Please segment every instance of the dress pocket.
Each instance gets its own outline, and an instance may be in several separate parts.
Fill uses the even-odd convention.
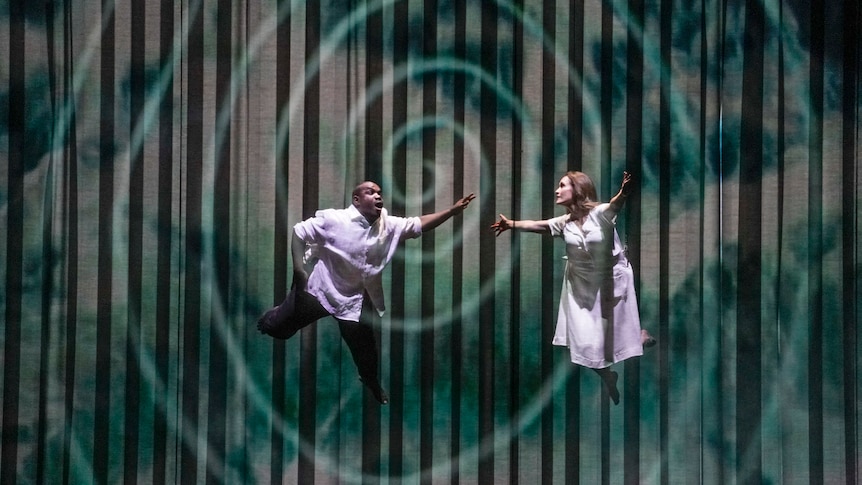
[[[618,300],[625,300],[628,293],[628,286],[631,279],[631,270],[626,266],[615,265],[613,271],[614,298]]]

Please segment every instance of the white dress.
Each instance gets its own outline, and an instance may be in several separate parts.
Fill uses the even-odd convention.
[[[604,368],[630,357],[642,355],[641,330],[632,270],[627,260],[615,228],[615,218],[609,219],[604,215],[609,205],[605,202],[592,209],[581,227],[569,219],[569,214],[549,220],[550,233],[556,237],[563,237],[566,243],[566,265],[553,344],[568,347],[572,362],[590,368]],[[602,284],[601,267],[610,258],[613,262],[613,297],[607,303],[608,311],[612,307],[612,318],[603,318],[601,288]],[[609,246],[612,237],[612,251]]]

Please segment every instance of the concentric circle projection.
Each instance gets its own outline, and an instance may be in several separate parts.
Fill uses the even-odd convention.
[[[336,161],[337,166],[350,166],[347,144],[361,136],[361,122],[368,107],[388,94],[397,83],[408,83],[425,75],[462,76],[478,88],[493,91],[498,106],[518,118],[524,141],[524,150],[520,155],[530,168],[542,171],[538,145],[543,136],[538,118],[547,114],[536,115],[535,101],[513,92],[510,85],[499,80],[499,74],[486,72],[480,64],[442,54],[433,58],[413,57],[403,64],[387,66],[381,78],[370,81],[350,107],[339,138],[341,159]],[[321,67],[338,55],[355,48],[347,42],[372,14],[390,10],[397,0],[360,3],[325,31],[319,50],[305,63],[304,77],[293,85],[288,104],[284,107],[276,133],[275,159],[282,159],[287,142],[289,125],[300,116],[309,81],[320,74]],[[300,450],[315,449],[314,461],[323,469],[337,470],[340,480],[353,483],[363,482],[361,470],[346,468],[338,459],[311,445],[302,447],[295,424],[272,412],[268,396],[269,382],[248,378],[255,375],[241,358],[245,353],[227,315],[215,314],[213,331],[222,338],[234,368],[247,388],[248,404],[255,412],[269,415],[275,429]],[[381,164],[391,168],[395,150],[430,129],[464,141],[465,162],[474,174],[494,170],[473,127],[456,119],[453,112],[440,111],[433,116],[409,117],[403,126],[394,126],[384,144]],[[585,94],[582,100],[585,130],[593,140],[600,140],[599,101],[591,96],[566,56],[535,20],[510,2],[501,1],[496,4],[505,13],[508,22],[520,24],[524,29],[525,42],[537,45],[535,56],[542,50],[554,60],[556,71],[567,74],[566,82]],[[514,421],[501,425],[495,430],[493,442],[464,443],[457,461],[468,462],[508,446],[514,436],[533,423],[565,384],[572,367],[566,362],[560,362],[534,395],[521,409]],[[302,7],[302,2],[291,2],[292,12],[282,11],[283,17],[253,33],[249,46],[233,74],[229,100],[217,117],[214,146],[219,147],[230,135],[229,119],[238,93],[246,82],[247,67],[257,61],[260,47],[272,37],[277,26]],[[487,285],[472,294],[451,314],[437,316],[431,321],[413,321],[393,322],[393,326],[413,336],[433,325],[437,328],[453,325],[457,320],[454,313],[475,314],[495,289],[494,285]],[[147,116],[154,124],[157,107],[163,96],[172,96],[168,70],[176,67],[172,65],[159,75],[158,94],[147,103]],[[142,374],[160,394],[169,386],[159,379],[153,355],[145,353],[140,356]],[[447,253],[465,241],[465,234],[455,234],[453,238],[436,246],[432,254],[420,252],[411,264],[437,260],[438,253]],[[191,430],[183,416],[178,415],[176,420],[167,420],[178,436],[190,446],[195,446],[196,430]],[[479,220],[480,211],[473,208],[464,213],[463,232],[471,233],[487,229],[489,221]],[[413,480],[450,469],[455,464],[447,457],[434,463],[431,470],[408,471],[403,478]],[[518,254],[495,267],[496,282],[509,282]],[[390,179],[383,179],[382,186],[393,189],[390,197],[402,204],[416,200],[416,194],[404,194]],[[356,408],[346,407],[351,396],[346,396],[322,420],[331,421],[338,413],[356,413]],[[655,45],[648,40],[641,46],[649,63],[660,58]],[[435,160],[408,161],[419,171],[427,173],[435,171]],[[175,42],[174,55],[178,60],[188,34],[187,25],[183,25],[182,38]],[[140,151],[146,126],[134,136],[129,151]],[[684,101],[671,103],[674,118],[684,119]],[[212,243],[204,237],[202,250],[207,261],[214,258]],[[442,200],[440,193],[420,193],[421,202]],[[497,203],[487,194],[479,192],[477,202],[484,205]],[[548,188],[524,184],[538,196],[547,194]],[[619,2],[614,2],[617,17],[628,16]],[[352,181],[339,181],[330,188],[340,191]],[[212,157],[206,165],[209,170],[215,170],[216,161]],[[651,65],[655,72],[662,72],[667,66]],[[219,311],[227,306],[217,302],[212,307]],[[216,292],[212,297],[217,300],[227,297]],[[120,211],[125,206],[121,200],[115,210]],[[204,280],[213,279],[214,274],[204,274]],[[194,2],[189,8],[200,8],[200,2]],[[166,416],[175,411],[164,409]]]
[[[536,166],[541,163],[537,147],[541,135],[532,112],[507,84],[498,80],[496,73],[487,73],[481,66],[462,59],[442,57],[412,58],[403,65],[394,65],[380,78],[369,83],[349,111],[349,118],[341,137],[342,155],[341,166],[349,166],[347,145],[360,136],[357,129],[368,107],[391,90],[394,85],[430,74],[441,76],[457,74],[493,92],[498,106],[519,118],[525,137],[523,159]],[[454,113],[446,112],[430,116],[409,118],[404,125],[393,127],[391,135],[384,143],[383,165],[392,166],[395,148],[429,129],[448,132],[462,140],[466,149],[465,163],[472,163],[475,174],[493,170],[484,154],[477,133],[454,118]],[[521,410],[516,420],[496,428],[492,442],[464,443],[457,461],[475,461],[483,454],[491,453],[508,445],[514,436],[533,423],[565,382],[572,366],[564,362],[558,365],[537,393]],[[346,41],[353,29],[362,24],[369,15],[395,2],[381,2],[364,6],[344,16],[321,44],[320,52],[307,65],[305,81],[319,74],[321,68],[335,53],[348,48]],[[475,314],[487,297],[495,292],[494,285],[487,285],[464,300],[461,308],[448,315],[438,315],[429,322],[423,321],[392,322],[393,326],[413,336],[429,328],[428,323],[441,327],[455,323],[455,313]],[[569,73],[571,83],[580,84],[574,70],[544,35],[540,27],[510,4],[501,3],[512,15],[513,21],[521,22],[540,45],[547,49],[561,66],[560,71]],[[356,483],[364,481],[360,470],[345,468],[336,457],[329,457],[316,448],[314,459],[323,467],[330,470],[337,469],[341,480]],[[457,234],[451,240],[435,247],[434,254],[421,253],[413,263],[436,260],[440,251],[450,252],[455,244],[462,244],[464,234]],[[431,470],[408,471],[403,478],[411,480],[450,469],[454,464],[448,457],[434,463]],[[464,232],[473,232],[484,229],[483,221],[478,220],[479,210],[468,210],[464,216]],[[304,84],[296,84],[287,109],[289,118],[293,118],[302,104]],[[382,187],[393,187],[390,197],[406,206],[408,197],[416,197],[398,191],[392,180],[382,180]],[[507,281],[511,276],[511,257],[495,269],[495,281]],[[417,169],[426,173],[434,171],[436,164],[433,160],[420,160]],[[301,439],[288,423],[281,422],[289,439]],[[478,199],[479,204],[495,204],[494,200],[479,192]],[[438,193],[422,193],[422,202],[439,199]],[[352,413],[343,398],[341,408],[330,412]],[[286,122],[279,127],[279,141],[286,136]],[[593,113],[591,100],[585,100],[586,112]],[[254,401],[267,406],[263,398]],[[266,383],[254,387],[267,388]],[[299,450],[311,449],[298,445]]]
[[[533,128],[529,113],[512,92],[491,77],[479,67],[454,59],[436,58],[428,61],[416,60],[402,66],[396,66],[385,80],[379,80],[372,83],[366,91],[366,96],[361,97],[362,104],[351,110],[350,121],[342,140],[351,139],[358,123],[368,105],[399,82],[430,73],[461,73],[493,89],[498,100],[511,107],[518,117],[524,121],[525,130]],[[449,131],[462,140],[467,150],[466,161],[475,165],[473,169],[474,173],[482,173],[494,169],[482,153],[481,144],[476,132],[454,119],[451,113],[407,119],[404,125],[396,128],[384,147],[382,161],[385,166],[393,166],[393,153],[399,145],[406,144],[411,137],[418,136],[430,128],[439,131]],[[464,243],[464,232],[475,236],[478,231],[486,229],[480,220],[478,210],[467,210],[464,214],[463,232],[435,247],[433,253],[420,252],[418,256],[411,257],[411,263],[433,262],[439,259],[439,254],[450,253],[455,246]],[[455,312],[431,318],[393,322],[394,327],[412,333],[418,333],[432,326],[438,327],[452,324]],[[488,292],[483,291],[464,302],[458,312],[475,313]],[[397,186],[384,176],[383,187],[393,187],[391,198],[406,206],[408,195],[401,192]],[[512,269],[505,264],[495,269],[497,281],[507,281]],[[435,160],[422,160],[422,166],[418,168],[424,173],[433,173],[437,166]],[[421,203],[442,200],[439,193],[421,193]],[[480,192],[477,199],[480,203],[491,198]],[[405,259],[404,253],[399,251],[394,258]],[[467,194],[446,195],[456,197]],[[531,146],[526,152],[533,153]]]

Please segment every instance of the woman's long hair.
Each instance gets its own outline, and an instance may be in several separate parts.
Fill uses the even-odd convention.
[[[569,171],[566,174],[572,185],[573,189],[573,202],[567,209],[574,217],[579,218],[585,216],[593,208],[598,204],[596,188],[590,177],[585,173],[578,171]]]

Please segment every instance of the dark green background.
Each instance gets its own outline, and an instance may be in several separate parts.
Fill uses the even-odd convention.
[[[353,483],[362,480],[387,483],[858,483],[859,479],[859,114],[860,18],[856,1],[415,1],[232,2],[228,1],[30,2],[11,0],[0,5],[0,248],[2,328],[2,483]],[[383,383],[392,402],[381,408],[364,391],[331,318],[282,343],[261,335],[253,327],[258,315],[283,297],[289,283],[289,227],[320,208],[345,206],[353,185],[366,178],[380,182],[390,212],[408,216],[440,210],[471,191],[478,197],[465,214],[401,248],[386,274],[388,312],[380,324]],[[500,212],[517,219],[554,217],[553,189],[569,168],[590,173],[606,201],[628,169],[637,188],[617,224],[635,268],[643,323],[660,341],[641,358],[618,365],[622,403],[612,406],[595,375],[568,364],[565,351],[550,345],[562,277],[563,243],[527,234],[495,236],[489,228]]]

